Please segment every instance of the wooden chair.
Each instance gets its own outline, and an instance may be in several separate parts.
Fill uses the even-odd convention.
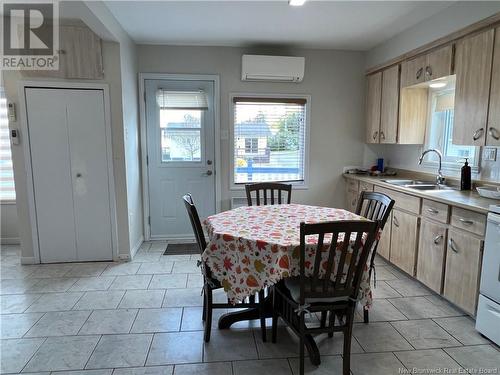
[[[300,375],[304,375],[304,356],[305,336],[309,334],[332,333],[337,330],[344,333],[343,354],[343,375],[350,375],[350,358],[352,331],[355,310],[362,274],[369,256],[370,251],[378,229],[378,223],[371,221],[339,221],[310,224],[300,223],[300,276],[286,279],[281,283],[276,284],[273,290],[272,342],[276,342],[277,336],[277,321],[280,316],[299,337],[300,353]],[[331,320],[327,326],[307,327],[305,323],[305,313],[325,312],[342,317],[342,324],[335,326]],[[317,235],[318,240],[315,246],[312,275],[305,276],[306,248],[306,236]],[[324,246],[325,235],[331,234],[330,244]],[[346,274],[340,271],[333,275],[334,269],[346,270]],[[338,267],[334,267],[334,259],[338,259]],[[326,268],[322,268],[323,260],[327,261]],[[328,258],[322,258],[326,251]],[[337,240],[343,237],[339,244]]]
[[[245,187],[247,198],[248,206],[253,206],[252,196],[252,192],[255,192],[256,200],[256,205],[259,206],[261,205],[261,191],[262,193],[263,201],[263,205],[273,204],[290,204],[291,198],[292,184],[276,183],[254,183],[252,184],[246,184]],[[287,195],[286,200],[282,199],[282,193],[286,191]],[[278,193],[275,200],[275,190]]]
[[[390,197],[382,193],[362,191],[359,197],[357,207],[355,213],[368,219],[379,222],[379,226],[381,231],[383,230],[395,203]],[[375,271],[375,266],[374,262],[378,244],[378,237],[376,238],[371,257],[369,273],[369,282],[371,279],[372,275]],[[369,323],[369,311],[363,308],[364,316],[364,323]]]
[[[204,339],[206,343],[210,341],[212,317],[212,310],[220,308],[226,309],[239,308],[258,308],[260,311],[260,321],[262,337],[263,341],[266,341],[266,324],[264,314],[264,303],[265,295],[264,290],[260,291],[258,297],[257,303],[254,296],[249,297],[245,302],[233,304],[228,301],[227,303],[213,303],[213,291],[222,287],[219,281],[212,277],[211,269],[202,261],[197,264],[200,266],[204,281],[203,292],[204,297],[202,319],[205,323],[204,332]],[[198,213],[190,193],[183,196],[183,200],[186,207],[196,240],[201,255],[207,246],[206,240]]]

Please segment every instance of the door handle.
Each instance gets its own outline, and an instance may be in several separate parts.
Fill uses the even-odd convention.
[[[430,78],[432,75],[432,70],[430,66],[427,66],[426,69],[426,73]]]
[[[490,127],[489,130],[489,135],[495,139],[496,140],[500,140],[499,130],[494,127]]]
[[[480,128],[476,130],[473,135],[473,140],[476,141],[481,138],[484,132],[484,128]]]
[[[209,170],[207,171],[204,173],[203,172],[203,176],[211,176],[213,173],[213,171]]]
[[[443,235],[437,235],[434,239],[434,244],[438,245],[444,237]]]
[[[376,140],[378,133],[378,131],[375,131],[373,135],[373,140]]]
[[[416,78],[417,80],[420,79],[421,76],[423,72],[423,68],[419,68],[416,73]]]
[[[383,131],[381,131],[380,134],[381,139],[384,140],[386,139],[385,135]]]
[[[454,240],[450,238],[448,242],[450,248],[453,252],[458,253],[458,249],[456,248]]]

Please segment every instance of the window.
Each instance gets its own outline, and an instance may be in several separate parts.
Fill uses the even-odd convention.
[[[443,152],[443,169],[459,169],[463,164],[464,158],[468,158],[471,166],[477,169],[479,161],[479,147],[472,146],[454,145],[452,141],[454,117],[454,97],[455,93],[454,82],[454,76],[449,77],[446,87],[437,89],[429,88],[429,125],[427,129],[426,143],[425,148],[436,148]],[[425,165],[435,165],[438,161],[438,156],[434,154],[430,154],[426,158]]]
[[[203,150],[202,133],[203,129],[202,125],[204,112],[208,107],[207,99],[205,93],[201,91],[197,92],[171,91],[160,89],[157,94],[157,100],[160,112],[160,127],[161,135],[160,139],[161,155],[161,159],[163,163],[174,162],[200,162]]]
[[[239,97],[233,97],[234,127],[233,184],[241,184],[252,182],[261,182],[282,181],[303,183],[305,178],[306,141],[307,129],[306,113],[307,101],[302,98]]]
[[[7,101],[5,96],[4,89],[0,86],[0,177],[0,200],[15,200],[15,189],[11,154],[9,133],[7,111]]]

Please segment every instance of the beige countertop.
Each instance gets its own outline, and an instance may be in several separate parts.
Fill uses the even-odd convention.
[[[485,214],[487,213],[491,204],[500,204],[500,200],[489,199],[479,196],[477,192],[473,191],[447,190],[434,190],[422,191],[408,188],[387,183],[381,180],[392,179],[397,179],[416,178],[408,174],[399,174],[396,176],[389,176],[377,177],[365,175],[345,174],[343,176],[346,178],[362,181],[393,190],[405,193],[413,196],[417,196],[422,198],[440,202]]]

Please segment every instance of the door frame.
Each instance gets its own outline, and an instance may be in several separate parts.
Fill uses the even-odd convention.
[[[27,106],[25,92],[25,88],[70,89],[76,90],[83,89],[103,90],[107,162],[111,225],[111,239],[113,260],[119,259],[118,246],[118,239],[115,184],[114,179],[114,168],[113,163],[112,140],[111,111],[109,85],[101,83],[50,81],[41,80],[35,81],[21,80],[18,84],[18,96],[20,104],[20,135],[24,158],[27,182],[28,210],[30,222],[32,241],[34,259],[32,263],[40,263],[41,259],[35,201],[35,193],[33,174],[31,159],[31,148],[29,134],[29,128],[27,118]]]
[[[183,74],[161,73],[139,73],[140,130],[142,179],[143,203],[143,216],[144,236],[146,241],[151,240],[149,220],[149,184],[147,158],[147,129],[145,80],[152,80],[204,81],[212,81],[214,84],[214,142],[215,151],[214,156],[215,178],[215,208],[216,212],[221,212],[221,177],[220,163],[221,157],[220,140],[220,77],[216,74]],[[165,239],[175,240],[181,242],[191,241],[194,237],[194,234],[192,238],[155,238],[155,240]]]

